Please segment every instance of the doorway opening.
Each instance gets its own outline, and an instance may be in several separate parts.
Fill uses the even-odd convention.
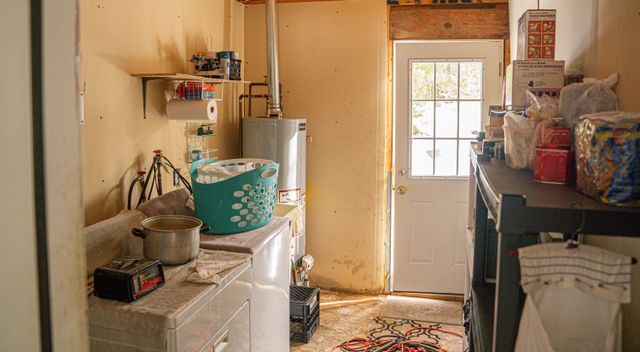
[[[466,257],[466,228],[468,207],[469,144],[484,125],[490,104],[499,104],[504,42],[496,40],[482,41],[394,41],[394,75],[393,86],[394,102],[393,163],[394,169],[391,220],[392,237],[391,254],[390,291],[438,294],[460,294],[464,292]]]

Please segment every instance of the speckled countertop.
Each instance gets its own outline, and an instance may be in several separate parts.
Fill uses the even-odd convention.
[[[275,236],[285,229],[290,226],[290,222],[289,218],[275,217],[266,225],[257,229],[241,233],[229,235],[217,235],[201,234],[200,239],[200,248],[233,252],[254,254],[258,251]]]
[[[187,282],[186,278],[190,272],[190,267],[195,266],[195,260],[180,266],[164,266],[166,281],[165,285],[134,302],[128,303],[100,298],[92,295],[88,298],[90,331],[95,332],[97,327],[101,327],[116,330],[125,331],[130,334],[138,332],[143,335],[153,335],[152,331],[159,335],[166,334],[166,329],[175,327],[189,316],[184,311],[196,302],[215,295],[221,289],[247,269],[250,265],[250,255],[239,253],[227,253],[230,259],[236,260],[243,257],[247,262],[236,267],[224,271],[219,274],[221,281],[219,285],[213,284],[199,284]]]

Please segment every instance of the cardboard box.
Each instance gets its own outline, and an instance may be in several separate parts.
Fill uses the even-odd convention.
[[[492,140],[504,140],[504,131],[501,125],[500,127],[499,127],[488,125],[485,128],[486,138]]]
[[[523,108],[527,103],[527,98],[526,91],[528,90],[539,96],[546,95],[554,97],[559,97],[560,91],[564,84],[564,61],[530,60],[515,60],[507,66],[505,78],[506,80],[506,105],[515,108]]]
[[[497,127],[502,128],[502,127],[504,124],[504,117],[502,116],[490,116],[490,122],[489,126],[493,127]]]
[[[555,60],[556,36],[556,10],[528,10],[519,18],[518,27],[517,60]]]

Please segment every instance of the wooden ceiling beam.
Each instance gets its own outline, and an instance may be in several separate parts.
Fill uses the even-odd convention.
[[[294,3],[313,2],[319,2],[338,1],[342,1],[340,0],[277,0],[278,4],[285,3]],[[243,3],[247,5],[264,4],[266,0],[236,0],[239,2]]]
[[[391,40],[435,40],[448,39],[452,40],[461,39],[506,39],[509,35],[509,21],[508,4],[481,4],[477,3],[465,5],[458,4],[430,6],[391,6],[389,17],[390,29],[389,34]]]
[[[458,4],[462,5],[471,4],[489,4],[508,3],[509,0],[387,0],[387,5],[431,5],[454,4]]]
[[[388,5],[428,5],[451,4],[487,4],[504,3],[508,3],[509,0],[387,0]],[[278,3],[292,3],[315,2],[340,1],[345,1],[343,0],[278,0]],[[264,4],[265,0],[235,0],[247,5]]]

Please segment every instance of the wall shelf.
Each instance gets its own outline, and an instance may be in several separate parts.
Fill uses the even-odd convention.
[[[203,150],[202,151],[202,159],[206,159],[215,158],[217,157],[213,154],[218,152],[219,150],[215,148],[207,148]],[[191,165],[195,162],[189,158],[191,153],[187,153],[187,159],[186,163],[189,167]]]
[[[204,135],[192,134],[187,135],[187,138],[204,138],[211,137],[215,136],[215,132],[214,134],[208,134]]]
[[[193,81],[217,84],[238,84],[243,85],[252,83],[250,81],[238,80],[230,80],[218,78],[211,78],[204,76],[181,73],[172,73],[140,73],[132,74],[130,75],[141,79],[142,83],[143,113],[146,120],[146,108],[147,86],[148,82],[154,80],[177,81]]]
[[[472,352],[492,351],[497,352],[508,352],[513,351],[518,331],[520,318],[525,296],[520,286],[520,267],[518,258],[509,254],[519,248],[538,243],[540,232],[557,232],[568,234],[580,227],[584,217],[584,226],[581,233],[607,236],[640,237],[640,231],[637,222],[640,217],[640,208],[620,207],[605,205],[577,191],[574,185],[555,185],[535,183],[531,171],[510,169],[503,160],[490,160],[482,154],[477,145],[472,144],[471,153],[472,173],[470,181],[476,183],[471,192],[469,205],[475,214],[470,227],[474,229],[471,282],[471,324]],[[489,263],[496,265],[497,279],[495,284],[490,283],[486,276]],[[498,242],[492,241],[489,235],[491,228],[489,217],[498,219],[495,226],[498,233]]]
[[[191,159],[191,154],[192,150],[196,149],[201,150],[201,155],[202,159],[207,159],[215,157],[214,153],[218,152],[218,149],[213,148],[209,147],[205,141],[205,138],[217,136],[215,132],[211,134],[202,135],[198,135],[196,131],[200,126],[205,125],[209,126],[209,128],[216,126],[216,124],[203,124],[199,122],[186,122],[185,125],[186,151],[186,155],[185,159],[188,165],[194,162]]]

